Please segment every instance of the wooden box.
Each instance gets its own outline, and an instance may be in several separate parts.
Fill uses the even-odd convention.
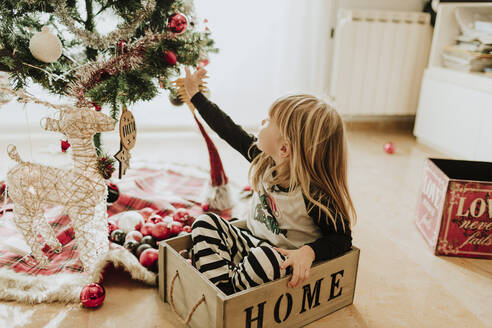
[[[353,303],[359,256],[360,250],[355,247],[340,257],[313,265],[310,272],[310,277],[303,285],[296,288],[287,288],[287,282],[291,279],[291,275],[284,278],[227,296],[178,253],[179,250],[188,249],[192,246],[191,236],[187,235],[166,240],[159,244],[159,295],[166,302],[170,303],[172,310],[184,321],[195,308],[189,319],[189,326],[194,327],[254,328],[269,327],[300,327]]]
[[[492,259],[492,163],[484,162],[437,159],[429,158],[424,162],[422,186],[418,202],[416,224],[425,239],[434,250],[436,255],[442,255],[481,258]]]

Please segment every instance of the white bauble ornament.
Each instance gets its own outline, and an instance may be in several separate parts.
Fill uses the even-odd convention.
[[[31,39],[29,44],[29,48],[33,56],[37,59],[41,61],[46,63],[50,63],[54,62],[58,60],[62,53],[62,45],[59,39],[56,35],[51,32],[48,26],[42,26],[41,32],[37,32]]]
[[[128,211],[123,213],[119,216],[117,226],[118,224],[119,229],[127,233],[135,230],[135,226],[139,224],[140,223],[144,224],[144,219],[143,217],[139,212],[135,211]]]
[[[167,224],[171,224],[174,221],[172,216],[167,216],[163,218],[163,222]]]

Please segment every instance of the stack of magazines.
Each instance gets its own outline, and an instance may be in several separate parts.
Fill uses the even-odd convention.
[[[461,29],[461,33],[456,39],[456,44],[446,47],[442,53],[443,65],[450,68],[471,72],[482,72],[492,68],[492,9],[488,8],[469,8],[464,7],[456,9],[455,14]]]

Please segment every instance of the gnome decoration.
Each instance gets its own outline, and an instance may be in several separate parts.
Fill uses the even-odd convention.
[[[210,165],[211,181],[207,202],[211,208],[219,210],[224,210],[232,207],[227,182],[228,184],[228,179],[226,175],[218,152],[213,142],[206,132],[203,126],[193,112],[194,119],[197,123],[201,133],[205,140],[208,148]]]
[[[210,187],[206,201],[210,207],[210,208],[218,210],[223,210],[231,208],[232,204],[229,193],[228,183],[228,179],[226,175],[218,152],[212,140],[208,135],[203,126],[198,119],[195,113],[195,108],[193,105],[184,88],[184,80],[181,78],[173,82],[178,87],[178,96],[188,105],[191,110],[200,130],[200,131],[206,142],[209,154],[210,166],[211,182],[209,186]],[[202,84],[200,87],[200,91],[205,91],[206,87]]]
[[[62,45],[59,39],[56,35],[51,32],[48,26],[42,26],[41,32],[37,32],[31,39],[29,43],[29,48],[33,56],[40,61],[47,63],[51,63],[58,60],[62,53]]]

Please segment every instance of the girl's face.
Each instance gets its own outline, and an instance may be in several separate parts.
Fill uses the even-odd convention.
[[[261,124],[261,127],[258,136],[258,148],[262,151],[269,155],[277,162],[282,159],[282,155],[283,153],[282,149],[285,143],[283,141],[281,136],[280,131],[276,124],[270,119],[264,119]]]

